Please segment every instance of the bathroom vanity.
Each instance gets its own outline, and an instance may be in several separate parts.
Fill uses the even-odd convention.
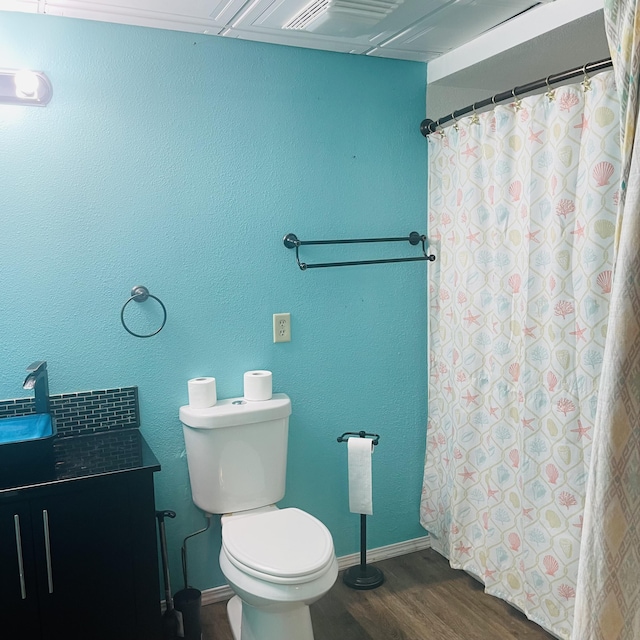
[[[160,638],[160,595],[157,555],[153,475],[161,467],[137,429],[126,429],[88,436],[61,438],[55,443],[55,468],[51,478],[34,484],[0,488],[0,604],[2,637],[29,640],[153,640]]]

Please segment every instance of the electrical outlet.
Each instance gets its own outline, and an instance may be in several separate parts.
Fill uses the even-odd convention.
[[[273,343],[284,342],[291,342],[291,333],[290,314],[288,313],[273,314]]]

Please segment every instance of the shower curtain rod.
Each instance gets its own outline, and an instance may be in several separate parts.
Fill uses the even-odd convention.
[[[613,66],[611,58],[607,58],[596,62],[588,63],[582,67],[579,67],[532,82],[498,94],[463,108],[437,120],[426,119],[421,122],[420,129],[421,133],[426,137],[435,132],[439,126],[484,107],[509,100],[513,100],[544,87],[566,81],[582,75],[586,76],[591,72],[600,72]]]

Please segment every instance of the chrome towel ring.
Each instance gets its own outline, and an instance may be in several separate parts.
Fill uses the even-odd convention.
[[[154,336],[160,332],[166,324],[167,316],[167,311],[165,306],[159,298],[149,293],[149,290],[143,286],[139,285],[132,288],[131,292],[131,296],[123,305],[120,316],[121,322],[126,331],[133,336],[141,338],[148,338]],[[139,334],[131,331],[125,322],[124,317],[125,310],[127,306],[132,300],[140,303],[145,301],[149,298],[151,298],[158,302],[162,309],[163,313],[163,319],[159,328],[155,331],[149,334]]]

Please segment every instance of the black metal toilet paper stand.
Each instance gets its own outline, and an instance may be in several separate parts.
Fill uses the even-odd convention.
[[[371,565],[367,565],[366,560],[367,545],[366,540],[366,514],[360,514],[360,523],[361,527],[360,538],[360,564],[349,568],[343,573],[343,582],[350,588],[361,590],[367,590],[376,588],[383,584],[384,580],[384,573],[379,569]],[[346,442],[350,436],[356,436],[362,438],[372,438],[372,445],[377,445],[379,441],[380,436],[376,434],[367,433],[363,430],[358,432],[346,432],[337,438],[337,442]]]

